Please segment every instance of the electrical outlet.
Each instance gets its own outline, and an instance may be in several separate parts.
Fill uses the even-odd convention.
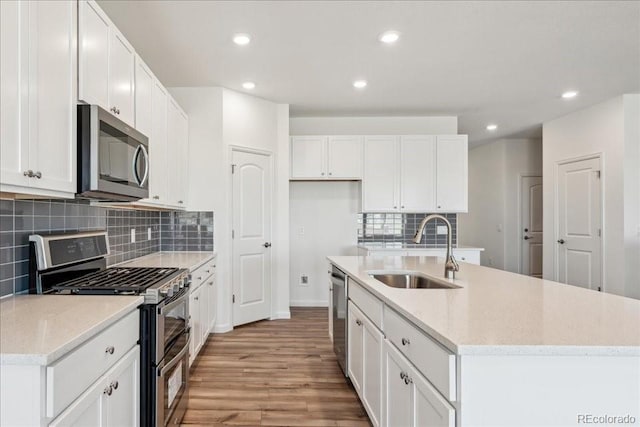
[[[436,231],[437,235],[446,235],[447,233],[447,227],[444,225],[438,225]]]
[[[136,241],[136,237],[135,228],[132,228],[131,231],[131,243],[135,243]]]
[[[152,238],[152,228],[150,227],[148,227],[147,232],[147,236],[148,240],[151,240]]]
[[[300,279],[300,284],[303,285],[308,285],[308,276],[306,275],[302,275]]]

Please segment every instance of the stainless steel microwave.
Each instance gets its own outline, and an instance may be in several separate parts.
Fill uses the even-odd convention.
[[[147,198],[149,194],[148,186],[149,180],[149,155],[148,138],[144,135],[97,105],[78,105],[78,148],[77,152],[78,182],[78,197],[116,201],[131,201]]]

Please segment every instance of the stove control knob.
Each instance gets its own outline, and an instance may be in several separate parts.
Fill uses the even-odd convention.
[[[165,296],[169,295],[168,294],[168,290],[165,288],[163,288],[159,290],[160,295]]]

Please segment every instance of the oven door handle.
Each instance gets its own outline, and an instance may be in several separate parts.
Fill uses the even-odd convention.
[[[189,345],[190,337],[189,337],[183,349],[168,363],[160,369],[158,373],[158,377],[164,377],[165,373],[172,368],[184,358],[189,349]],[[188,330],[186,335],[189,335]]]

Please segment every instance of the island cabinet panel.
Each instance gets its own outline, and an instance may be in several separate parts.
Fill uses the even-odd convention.
[[[382,396],[382,349],[384,338],[382,333],[358,308],[353,302],[349,300],[349,330],[348,369],[351,380],[367,412],[372,423],[376,427],[380,425]]]
[[[434,340],[419,330],[415,326],[391,309],[387,307],[385,311],[385,332],[388,340],[392,342],[437,388],[440,392],[450,400],[456,400],[456,357]]]
[[[380,300],[367,291],[355,281],[350,278],[348,280],[348,293],[349,297],[362,311],[373,323],[377,328],[382,330],[383,304]]]

